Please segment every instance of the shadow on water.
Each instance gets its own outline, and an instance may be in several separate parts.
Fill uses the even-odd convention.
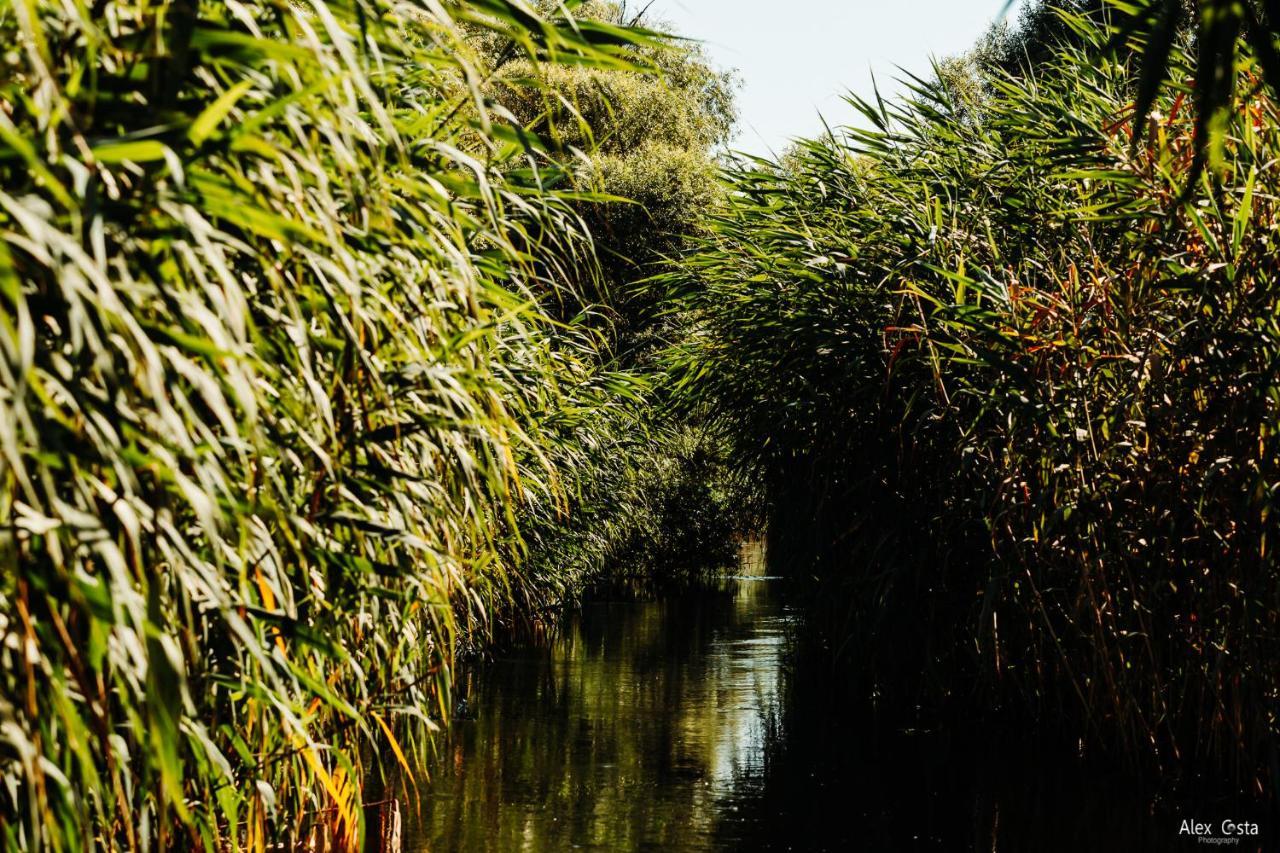
[[[735,809],[720,820],[717,849],[752,851],[887,850],[1062,851],[1167,851],[1209,849],[1254,850],[1272,849],[1275,823],[1249,798],[1180,794],[1136,781],[1134,776],[1103,758],[1086,760],[1068,747],[1030,736],[1020,737],[997,726],[959,723],[931,729],[911,729],[852,709],[856,707],[824,681],[803,670],[789,665],[778,713],[767,728],[762,773],[741,781]],[[1222,821],[1258,824],[1260,836],[1223,836]],[[1211,825],[1205,841],[1179,833],[1184,818]]]
[[[915,731],[859,719],[818,669],[796,654],[796,617],[779,580],[764,577],[758,567],[708,587],[657,600],[595,602],[570,618],[552,641],[516,649],[470,670],[459,687],[469,710],[444,739],[418,807],[407,809],[406,851],[710,850],[877,850],[922,849],[1003,851],[1154,850],[1205,848],[1176,832],[1183,817],[1219,825],[1224,818],[1259,820],[1227,803],[1203,801],[1185,809],[1139,793],[1123,778],[1088,769],[1072,756],[1013,742],[1000,731]],[[1244,838],[1235,850],[1259,849],[1258,839]]]

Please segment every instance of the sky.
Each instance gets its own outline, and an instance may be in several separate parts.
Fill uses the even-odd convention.
[[[900,67],[924,77],[929,72],[931,55],[941,58],[965,52],[1004,10],[1006,0],[654,0],[643,22],[649,25],[662,21],[678,34],[701,41],[717,67],[736,70],[742,84],[738,94],[740,126],[733,148],[755,154],[781,153],[791,138],[822,133],[822,116],[833,125],[853,123],[855,113],[840,98],[848,90],[870,97],[873,77],[884,95],[893,92]],[[645,0],[629,0],[633,11],[643,7]]]

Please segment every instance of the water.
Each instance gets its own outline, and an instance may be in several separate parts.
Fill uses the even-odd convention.
[[[405,850],[414,853],[485,851],[931,850],[1036,851],[1204,849],[1176,833],[1182,817],[1216,821],[1257,815],[1219,800],[1176,804],[1140,792],[1122,773],[1101,773],[1066,755],[1016,743],[1003,732],[913,728],[860,717],[819,678],[798,677],[792,651],[796,613],[784,604],[779,585],[751,560],[741,576],[666,600],[592,603],[568,620],[552,641],[515,650],[470,671],[459,686],[470,711],[447,732],[418,805],[407,808]],[[1242,839],[1236,850],[1260,849],[1258,839]]]
[[[461,687],[476,717],[454,724],[418,815],[409,815],[406,851],[677,850],[706,850],[720,847],[726,821],[732,822],[745,786],[763,777],[767,734],[778,704],[789,614],[772,590],[775,582],[757,570],[696,593],[662,601],[595,603],[570,619],[548,647],[518,650],[477,669]]]

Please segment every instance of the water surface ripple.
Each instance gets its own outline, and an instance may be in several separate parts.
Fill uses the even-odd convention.
[[[407,851],[700,850],[720,848],[747,791],[764,777],[767,734],[777,711],[790,616],[772,589],[777,580],[756,573],[729,578],[713,588],[661,601],[593,603],[569,619],[549,645],[519,649],[473,670],[460,686],[473,717],[452,726],[417,813],[408,814]]]

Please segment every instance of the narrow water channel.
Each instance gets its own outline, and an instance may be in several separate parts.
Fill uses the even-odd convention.
[[[515,651],[473,670],[461,686],[471,718],[454,723],[422,802],[421,813],[408,816],[407,851],[706,850],[720,848],[736,823],[745,833],[756,814],[743,808],[744,799],[764,775],[766,741],[777,714],[789,615],[757,559],[746,559],[739,573],[695,593],[657,601],[597,602],[571,617],[550,644]]]
[[[1061,753],[1017,743],[1002,731],[912,727],[870,720],[837,701],[794,674],[792,648],[798,615],[784,603],[780,579],[766,576],[757,552],[750,552],[737,573],[702,589],[659,600],[595,602],[569,617],[552,640],[512,650],[468,671],[458,688],[468,707],[444,737],[417,804],[406,809],[405,851],[409,853],[469,853],[473,851],[947,850],[1040,851],[1191,849],[1177,834],[1178,821],[1194,806],[1213,819],[1242,816],[1238,803],[1201,799],[1181,806],[1137,791],[1124,773],[1102,773]]]

